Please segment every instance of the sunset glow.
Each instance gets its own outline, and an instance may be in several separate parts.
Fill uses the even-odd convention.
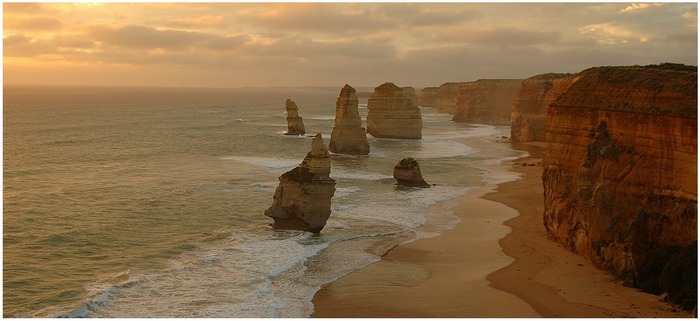
[[[449,81],[465,81],[483,78],[522,78],[544,72],[576,72],[592,66],[647,64],[667,62],[697,64],[697,3],[635,3],[541,3],[535,4],[445,3],[153,3],[4,3],[3,15],[4,83],[132,85],[218,87],[298,85],[340,85],[347,83],[372,86],[390,80],[401,84],[419,86],[437,85]]]

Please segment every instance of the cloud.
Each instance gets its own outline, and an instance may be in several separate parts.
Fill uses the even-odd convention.
[[[477,10],[464,4],[446,3],[423,4],[415,3],[393,3],[389,4],[379,4],[374,12],[376,14],[380,14],[392,20],[396,20],[398,24],[413,26],[439,26],[452,25],[477,19],[483,16]]]
[[[560,37],[560,33],[553,31],[537,31],[507,27],[498,27],[494,28],[464,28],[436,29],[432,30],[434,38],[439,42],[458,43],[464,43],[482,46],[496,46],[501,47],[506,46],[510,47],[515,46],[531,46],[552,43],[556,43]]]
[[[342,34],[351,34],[360,31],[374,30],[392,27],[396,23],[381,15],[373,14],[370,6],[359,5],[343,5],[328,3],[292,3],[288,4],[267,4],[241,10],[237,13],[237,19],[263,29],[312,32]]]
[[[239,34],[222,36],[197,32],[167,29],[163,30],[152,27],[137,25],[128,25],[120,27],[115,27],[95,26],[91,28],[90,34],[95,40],[103,43],[108,46],[139,49],[185,50],[191,48],[203,48],[215,50],[228,50],[236,48],[243,44],[247,37]]]
[[[166,23],[167,26],[178,28],[193,29],[197,29],[206,27],[219,26],[223,25],[225,20],[224,16],[218,15],[206,15],[208,16],[189,17],[169,19]]]
[[[620,13],[625,13],[634,12],[642,10],[653,7],[660,7],[666,5],[663,3],[633,3],[622,9],[617,12]]]
[[[318,59],[324,57],[337,57],[342,56],[354,59],[384,59],[394,57],[396,51],[394,46],[389,43],[379,43],[356,39],[350,40],[320,41],[300,36],[277,39],[252,42],[245,45],[241,50],[242,54],[265,56],[279,56],[291,58],[305,58],[311,60]]]
[[[53,17],[43,16],[15,16],[13,17],[5,17],[3,20],[3,28],[11,30],[20,30],[43,31],[56,31],[61,28],[63,24],[60,20]]]
[[[586,34],[590,35],[597,40],[598,43],[603,44],[607,44],[626,43],[630,41],[645,42],[650,41],[650,36],[612,23],[601,23],[597,24],[593,24],[584,26],[579,29],[580,33],[585,35]]]

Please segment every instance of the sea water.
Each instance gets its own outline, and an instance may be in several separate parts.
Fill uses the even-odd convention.
[[[460,220],[449,211],[429,218],[433,228],[426,232],[419,228],[427,223],[429,206],[466,194],[473,187],[517,178],[510,172],[495,172],[492,165],[524,154],[497,141],[510,133],[508,127],[452,123],[449,115],[438,114],[431,108],[422,108],[423,140],[376,139],[368,135],[371,151],[369,156],[332,155],[330,176],[337,181],[330,219],[320,235],[297,231],[279,231],[270,228],[271,219],[262,214],[270,205],[280,175],[299,164],[311,147],[311,136],[321,132],[327,145],[333,126],[338,88],[207,89],[4,86],[3,269],[3,317],[306,317],[313,314],[312,296],[324,284],[379,260],[382,255],[398,244],[437,235],[455,226]],[[431,188],[405,188],[394,185],[393,166],[404,157],[416,157]],[[295,100],[307,131],[307,136],[286,136],[285,99]],[[360,102],[360,115],[367,117],[366,100]]]

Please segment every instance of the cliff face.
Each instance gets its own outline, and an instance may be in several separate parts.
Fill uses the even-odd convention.
[[[453,116],[453,121],[499,125],[510,125],[511,112],[514,101],[520,89],[522,80],[518,79],[514,80],[510,79],[484,79],[473,82],[463,83],[458,89],[457,101],[455,105]]]
[[[438,94],[438,87],[426,87],[421,89],[418,98],[418,105],[425,107],[436,107]]]
[[[697,240],[697,73],[637,67],[601,67],[583,71],[565,93],[559,96],[550,106],[546,121],[546,148],[543,177],[545,203],[544,224],[550,237],[634,285],[639,285],[640,268],[646,265],[651,253],[668,246],[687,246]]]
[[[287,98],[285,107],[287,112],[288,132],[284,135],[305,135],[305,128],[303,123],[303,119],[298,115],[298,108],[295,102]]]
[[[517,96],[513,104],[511,115],[511,141],[516,142],[545,141],[545,121],[549,105],[568,89],[578,78],[574,75],[568,74],[553,74],[551,73],[534,76],[523,81]]]
[[[375,88],[373,95],[368,101],[367,132],[373,136],[379,138],[421,139],[422,135],[422,119],[420,110],[414,102],[415,93],[412,98],[410,95],[406,95],[405,90],[392,83],[385,83]]]
[[[358,99],[354,88],[346,84],[342,89],[337,100],[336,105],[335,125],[332,131],[329,146],[330,151],[336,153],[359,155],[367,155],[370,151],[370,147],[367,138],[365,128],[362,127],[362,123],[358,109]]]
[[[457,102],[458,92],[459,87],[464,83],[453,82],[449,83],[445,83],[438,87],[438,90],[435,107],[439,113],[444,113],[453,114]]]
[[[276,189],[271,207],[265,210],[264,214],[274,219],[273,227],[279,229],[291,229],[309,231],[317,234],[322,230],[331,213],[331,200],[335,191],[335,181],[329,177],[330,171],[330,155],[319,132],[314,138],[311,150],[299,166],[281,175],[279,179],[280,183]]]
[[[409,98],[412,102],[414,106],[418,106],[418,97],[417,97],[415,89],[412,87],[402,87],[403,92],[405,96]]]

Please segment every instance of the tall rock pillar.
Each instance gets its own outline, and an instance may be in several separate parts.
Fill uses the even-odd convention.
[[[346,84],[342,89],[337,100],[336,105],[335,125],[332,131],[329,146],[329,150],[335,153],[357,155],[369,155],[370,149],[365,130],[362,126],[362,122],[358,110],[358,99],[354,88]]]

